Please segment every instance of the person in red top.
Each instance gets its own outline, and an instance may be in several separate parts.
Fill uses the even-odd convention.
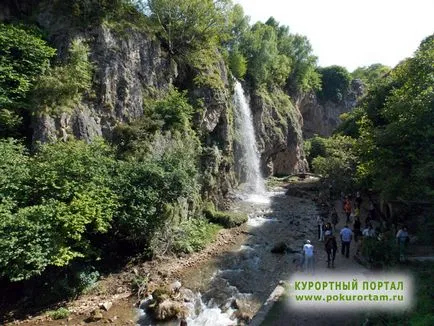
[[[351,203],[348,197],[349,196],[346,196],[343,205],[343,209],[346,215],[346,223],[348,224],[349,222],[352,209]]]

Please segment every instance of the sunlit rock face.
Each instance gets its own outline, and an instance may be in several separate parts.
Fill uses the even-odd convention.
[[[297,102],[297,106],[303,117],[303,125],[302,129],[304,138],[309,138],[316,134],[322,136],[330,136],[340,123],[341,121],[339,117],[342,113],[349,112],[355,107],[359,98],[364,94],[365,88],[364,84],[358,79],[355,79],[351,82],[349,91],[339,103],[328,101],[321,104],[316,95],[312,93],[305,94],[304,96],[301,96]]]
[[[71,39],[79,38],[87,41],[90,47],[90,59],[95,68],[93,86],[91,90],[83,96],[83,100],[70,112],[56,117],[36,116],[33,124],[34,130],[33,140],[45,142],[54,139],[64,139],[69,136],[90,141],[97,136],[103,136],[109,140],[114,127],[119,123],[133,121],[143,115],[143,98],[147,89],[160,90],[167,89],[176,75],[176,67],[161,48],[160,43],[148,35],[137,31],[131,31],[126,35],[121,35],[101,26],[82,34],[59,38],[53,37],[53,42],[61,55],[66,52]]]
[[[303,120],[299,111],[291,102],[283,103],[276,101],[270,101],[259,95],[256,94],[251,97],[251,102],[253,119],[258,141],[258,147],[261,154],[261,165],[262,171],[265,176],[274,175],[286,175],[308,170],[303,147],[302,126]]]

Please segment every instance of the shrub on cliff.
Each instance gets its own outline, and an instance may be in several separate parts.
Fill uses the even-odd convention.
[[[333,66],[321,68],[317,69],[321,76],[321,83],[322,87],[320,91],[317,92],[320,100],[324,102],[328,101],[332,101],[336,103],[341,102],[348,91],[351,79],[350,75],[346,68],[339,66]]]

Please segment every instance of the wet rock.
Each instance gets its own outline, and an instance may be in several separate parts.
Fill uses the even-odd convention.
[[[233,316],[238,320],[238,324],[241,325],[245,325],[249,324],[252,318],[251,317],[248,313],[240,311],[236,311]]]
[[[185,288],[181,288],[180,291],[179,291],[184,302],[194,302],[195,298],[195,295],[192,290]]]
[[[167,299],[157,305],[153,310],[154,314],[153,314],[155,319],[162,321],[174,319],[186,318],[188,315],[188,309],[180,302]]]
[[[173,292],[178,292],[182,285],[180,281],[178,280],[176,280],[176,281],[169,285],[170,290]]]
[[[286,252],[287,248],[287,247],[286,243],[282,242],[278,242],[280,243],[276,243],[271,250],[271,254],[272,253],[284,254]]]
[[[236,299],[234,299],[231,303],[230,307],[233,309],[238,309],[240,308],[240,304],[238,300]]]

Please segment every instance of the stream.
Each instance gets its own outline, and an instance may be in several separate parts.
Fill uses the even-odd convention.
[[[195,293],[194,299],[187,304],[191,315],[187,320],[188,325],[204,326],[209,325],[219,326],[236,325],[240,322],[239,318],[245,316],[253,316],[268,297],[280,280],[286,280],[295,269],[294,259],[297,255],[293,253],[279,254],[274,254],[270,251],[276,243],[285,242],[289,247],[291,251],[299,251],[308,236],[314,234],[316,226],[315,221],[317,210],[314,202],[303,198],[286,196],[283,187],[263,195],[247,196],[241,201],[235,204],[233,210],[246,212],[250,215],[247,224],[248,237],[242,244],[237,243],[229,253],[208,261],[194,269],[189,270],[181,281],[183,287],[190,289]],[[144,309],[138,309],[138,326],[155,325],[179,326],[179,321],[153,323],[146,314]]]
[[[279,188],[272,192],[267,192],[260,168],[260,155],[257,146],[250,105],[240,82],[235,81],[234,105],[235,109],[234,113],[237,139],[241,140],[237,147],[237,169],[240,181],[244,183],[244,193],[238,195],[239,199],[232,207],[232,211],[246,212],[248,216],[246,241],[235,244],[231,251],[189,270],[181,280],[182,286],[193,291],[192,298],[187,302],[189,314],[186,324],[201,326],[220,326],[235,325],[247,322],[257,311],[280,281],[288,279],[295,266],[293,262],[296,252],[300,251],[307,236],[315,233],[316,207],[312,201],[301,198],[286,196],[284,188]],[[138,326],[153,325],[145,311],[146,301],[139,310]],[[289,247],[289,251],[294,254],[275,254],[270,252],[276,244],[283,242]],[[163,323],[157,325],[179,326],[179,321]],[[315,180],[306,179],[303,183],[308,183]]]

